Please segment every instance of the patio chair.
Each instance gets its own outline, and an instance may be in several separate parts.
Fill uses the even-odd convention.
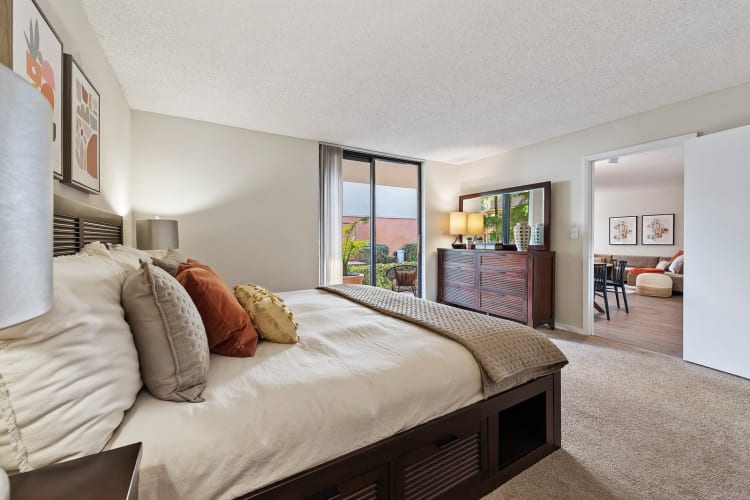
[[[386,271],[385,276],[391,284],[392,291],[400,292],[402,288],[408,288],[416,297],[417,275],[417,267],[413,265],[403,265],[399,266],[394,266]]]

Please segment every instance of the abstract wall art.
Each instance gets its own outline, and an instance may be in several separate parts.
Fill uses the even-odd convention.
[[[621,217],[609,217],[609,245],[637,245],[637,216],[625,216]]]
[[[50,137],[52,149],[52,163],[51,168],[54,176],[62,177],[63,151],[62,123],[63,119],[63,44],[34,0],[0,0],[0,35],[0,62],[6,65],[36,88],[49,103],[52,111],[52,122],[50,128]]]
[[[66,99],[65,112],[66,133],[64,157],[64,182],[88,192],[98,194],[100,190],[100,141],[101,137],[100,106],[100,95],[70,54],[65,54],[65,95]]]
[[[642,215],[642,244],[647,245],[674,245],[674,238],[675,214],[660,214],[656,215]]]

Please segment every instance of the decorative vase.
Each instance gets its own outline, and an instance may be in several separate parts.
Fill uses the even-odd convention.
[[[516,246],[518,251],[527,251],[531,237],[531,226],[527,223],[520,222],[515,225],[514,230],[514,238]]]
[[[530,245],[544,245],[544,223],[538,223],[534,225]]]

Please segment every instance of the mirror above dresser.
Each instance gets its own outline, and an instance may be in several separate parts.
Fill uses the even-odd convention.
[[[474,227],[473,231],[482,228],[480,233],[462,235],[476,241],[476,248],[515,250],[514,228],[517,223],[528,223],[531,229],[531,239],[528,250],[550,250],[551,210],[551,181],[540,183],[503,188],[479,193],[466,194],[459,197],[459,211],[469,217],[473,214],[481,214],[483,223]]]

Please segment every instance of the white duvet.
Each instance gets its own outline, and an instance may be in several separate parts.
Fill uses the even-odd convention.
[[[157,400],[143,390],[107,447],[112,448],[139,441],[144,442],[140,473],[140,499],[148,500],[233,498],[458,409],[482,399],[480,369],[471,354],[459,344],[410,323],[391,318],[327,292],[310,290],[282,294],[299,324],[300,343],[293,346],[261,342],[254,357],[242,359],[212,355],[204,403],[179,403]]]

